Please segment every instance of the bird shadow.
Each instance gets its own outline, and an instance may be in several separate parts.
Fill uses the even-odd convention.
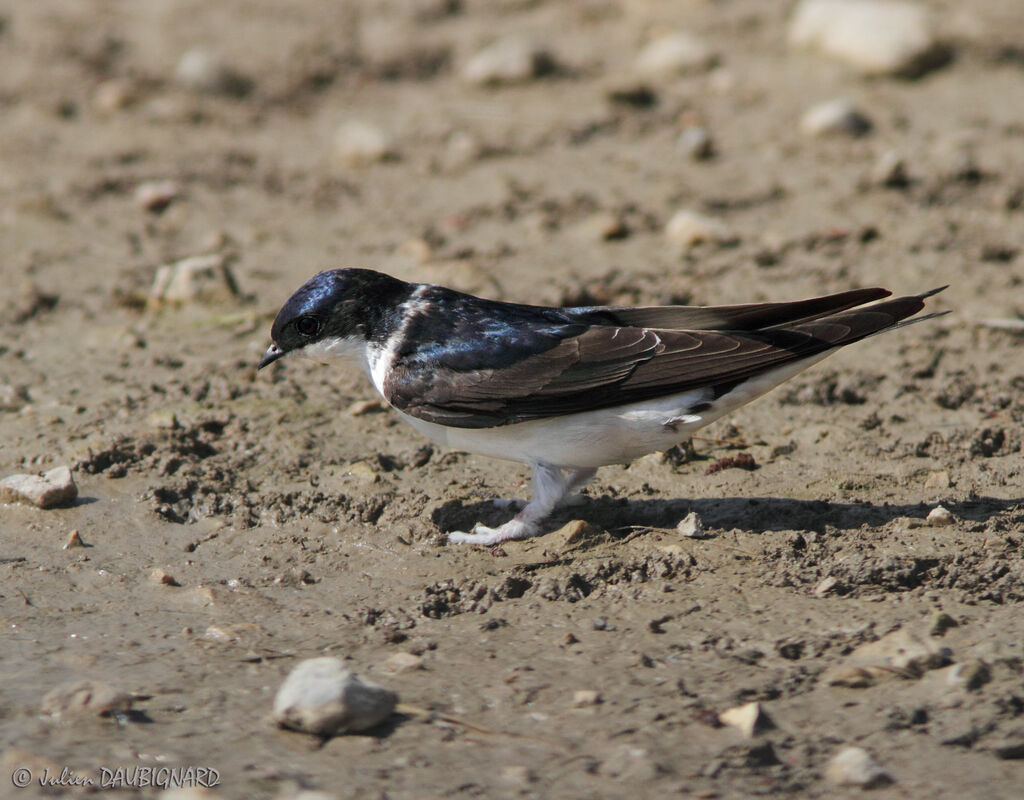
[[[558,509],[544,526],[545,532],[556,530],[570,520],[579,519],[615,535],[625,535],[639,528],[672,528],[691,511],[697,513],[705,527],[754,533],[789,530],[823,532],[829,527],[848,529],[864,526],[877,527],[900,518],[925,518],[934,505],[925,503],[901,504],[815,500],[767,497],[735,497],[688,499],[628,499],[605,496],[587,498],[581,503]],[[495,506],[492,501],[464,502],[452,499],[433,510],[432,521],[442,531],[471,530],[474,524],[498,525],[510,519],[513,511]],[[959,501],[945,501],[941,504],[956,517],[968,524],[985,525],[991,518],[1019,507],[1024,511],[1024,498],[1008,499],[981,496]]]

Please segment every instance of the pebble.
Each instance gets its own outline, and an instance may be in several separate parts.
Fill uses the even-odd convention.
[[[469,83],[482,86],[492,86],[523,83],[541,76],[554,70],[556,62],[549,50],[544,46],[527,38],[512,35],[498,40],[482,49],[469,59],[462,70],[462,78]]]
[[[291,671],[278,691],[274,703],[273,717],[280,726],[322,736],[365,730],[380,724],[391,714],[397,702],[397,695],[390,690],[361,681],[359,677],[347,669],[341,659],[333,657],[322,657],[303,661]]]
[[[715,154],[714,144],[709,132],[705,128],[698,126],[687,126],[680,134],[677,141],[677,146],[690,158],[694,160],[706,160],[712,158]]]
[[[89,680],[83,680],[59,685],[44,696],[41,706],[42,713],[54,716],[84,713],[106,716],[116,712],[129,711],[133,702],[131,696],[106,684]]]
[[[596,533],[596,529],[585,521],[576,519],[569,522],[561,528],[545,537],[547,543],[560,543],[554,545],[554,550],[577,544],[586,538]]]
[[[946,679],[949,686],[961,686],[969,691],[975,691],[991,680],[991,671],[987,663],[979,659],[974,659],[963,663],[954,665],[950,669]]]
[[[0,481],[0,503],[18,502],[33,505],[43,509],[69,505],[77,498],[78,490],[68,466],[59,466],[41,475],[12,475]]]
[[[376,483],[380,481],[380,474],[372,467],[368,461],[362,460],[350,464],[346,470],[346,474],[366,483]]]
[[[930,511],[926,518],[927,524],[936,527],[946,527],[955,524],[955,519],[951,512],[942,506],[937,506]]]
[[[911,184],[905,161],[899,153],[893,150],[887,150],[877,160],[871,170],[869,179],[872,184],[888,188],[905,188]]]
[[[464,169],[482,158],[487,151],[486,145],[479,138],[468,132],[456,130],[447,137],[440,159],[440,167],[446,171],[455,172]]]
[[[684,209],[677,212],[668,222],[665,229],[665,234],[669,241],[686,249],[705,242],[723,244],[734,242],[736,238],[726,224],[719,220],[694,211]]]
[[[619,215],[611,212],[596,212],[585,219],[576,226],[574,232],[581,239],[598,242],[622,239],[628,237],[629,231]]]
[[[135,202],[142,210],[153,213],[159,213],[165,210],[178,196],[180,192],[179,186],[174,181],[150,181],[140,184],[136,189],[134,195]]]
[[[686,517],[677,524],[676,531],[681,535],[690,538],[700,539],[708,537],[704,529],[703,523],[699,515],[695,512],[691,511]]]
[[[423,668],[423,657],[409,652],[402,651],[393,654],[386,659],[384,663],[384,668],[389,672],[394,674],[410,670]]]
[[[959,623],[951,616],[944,612],[939,612],[933,618],[931,626],[929,630],[929,635],[936,637],[941,637],[951,628],[959,627]]]
[[[850,102],[842,99],[837,99],[816,105],[804,113],[800,121],[801,130],[808,135],[819,137],[837,135],[862,136],[872,129],[872,122]]]
[[[337,160],[345,167],[360,167],[397,157],[397,150],[392,137],[379,126],[365,121],[353,120],[341,124],[334,135],[334,153]]]
[[[218,54],[201,48],[194,48],[185,52],[180,58],[175,71],[175,80],[181,87],[209,94],[220,94],[241,96],[247,93],[251,87],[250,82],[228,66]]]
[[[138,99],[139,89],[135,82],[130,79],[122,78],[114,78],[102,82],[97,86],[92,98],[92,103],[95,110],[102,114],[110,114],[128,107]]]
[[[858,747],[846,747],[835,755],[828,763],[825,769],[825,776],[831,783],[842,786],[859,786],[863,788],[872,788],[886,785],[893,782],[891,775],[865,749]]]
[[[898,629],[873,642],[866,643],[858,647],[849,655],[846,666],[858,667],[882,674],[900,674],[918,676],[929,670],[939,668],[948,664],[950,660],[950,651],[927,638],[917,636],[906,629]]]
[[[604,701],[599,691],[586,689],[581,689],[573,692],[572,706],[579,708],[598,705]]]
[[[522,765],[506,765],[501,768],[500,773],[500,777],[504,782],[519,785],[524,785],[536,781],[536,776],[529,767]]]
[[[175,586],[179,586],[180,585],[173,575],[166,570],[160,567],[151,569],[149,576],[151,581],[160,585]]]
[[[186,258],[158,268],[148,299],[149,308],[155,309],[167,304],[178,305],[195,302],[214,304],[233,301],[240,296],[237,282],[229,265],[229,258],[223,254],[212,254]]]
[[[864,75],[889,75],[916,77],[947,62],[949,51],[935,39],[928,20],[926,7],[918,3],[895,0],[803,0],[796,7],[789,29],[789,41],[791,45],[813,49],[842,62]]]
[[[385,410],[385,406],[380,400],[374,399],[355,401],[347,409],[347,414],[354,417],[364,416],[369,414],[382,412]]]
[[[24,407],[29,402],[30,398],[26,387],[7,384],[0,384],[0,411],[18,411]]]
[[[818,597],[823,597],[828,595],[837,587],[839,583],[838,579],[833,576],[827,576],[816,585],[813,590],[813,594]]]
[[[661,77],[706,72],[718,63],[718,55],[710,45],[692,34],[680,31],[658,37],[643,47],[637,55],[634,64],[635,72],[646,77]]]
[[[774,723],[763,710],[759,702],[754,701],[740,706],[729,708],[718,715],[719,722],[737,729],[747,738],[752,738],[762,732],[775,727]]]
[[[66,550],[85,547],[85,544],[80,535],[78,530],[76,529],[71,531],[62,549]]]

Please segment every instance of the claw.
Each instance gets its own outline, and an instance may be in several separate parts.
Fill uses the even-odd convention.
[[[481,546],[491,546],[507,540],[526,538],[535,535],[537,531],[537,526],[514,519],[497,528],[492,528],[481,525],[474,526],[473,533],[456,531],[448,534],[449,542],[456,544],[469,544]]]

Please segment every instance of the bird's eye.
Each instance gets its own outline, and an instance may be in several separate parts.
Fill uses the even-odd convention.
[[[310,338],[316,335],[320,329],[320,322],[315,317],[307,315],[298,318],[294,324],[295,329],[301,336]]]

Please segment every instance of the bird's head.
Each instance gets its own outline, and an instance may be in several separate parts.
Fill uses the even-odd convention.
[[[364,345],[388,305],[406,284],[389,276],[369,270],[347,268],[321,272],[307,281],[288,299],[277,314],[271,330],[272,343],[258,364],[258,370],[287,355],[302,355],[316,357],[349,351],[358,345]]]

